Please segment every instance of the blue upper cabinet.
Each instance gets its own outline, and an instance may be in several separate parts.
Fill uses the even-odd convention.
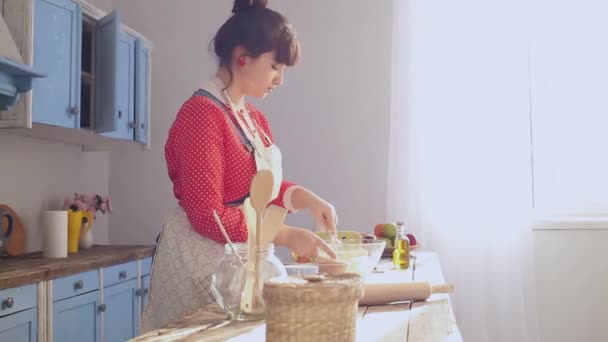
[[[119,84],[119,74],[120,52],[119,45],[121,32],[120,23],[120,15],[118,11],[117,10],[98,20],[96,24],[96,47],[95,45],[96,59],[95,71],[96,77],[95,126],[95,130],[99,133],[116,131],[118,129],[119,115],[119,100],[120,93]]]
[[[149,124],[148,122],[149,114],[150,92],[150,50],[140,38],[136,42],[136,74],[135,115],[135,125],[136,123],[135,140],[145,145],[148,141]]]
[[[95,291],[61,300],[53,303],[53,341],[72,342],[96,342],[101,341],[101,316],[99,312],[99,289]]]
[[[33,66],[22,66],[0,56],[0,110],[8,108],[11,112],[3,114],[0,118],[0,127],[23,127],[31,130],[21,132],[28,135],[80,145],[90,150],[109,149],[117,145],[109,139],[129,141],[148,147],[150,136],[150,45],[145,38],[122,23],[120,11],[114,11],[106,15],[85,0],[0,0],[0,4],[9,3],[3,10],[7,30],[11,32],[16,42],[15,55],[21,55],[23,60],[33,60]],[[0,20],[0,32],[4,29]],[[32,91],[26,94],[31,84]]]
[[[138,307],[138,297],[136,296],[137,284],[137,278],[132,280],[104,288],[104,302],[106,309],[104,316],[104,342],[122,342],[133,338],[138,335],[139,330]]]
[[[114,119],[116,124],[116,129],[107,133],[103,133],[104,136],[128,140],[133,140],[135,133],[135,71],[136,67],[135,62],[135,37],[121,31],[118,46],[119,57],[117,66],[118,114]]]
[[[31,342],[37,342],[37,308],[32,308],[27,310],[26,310],[3,317],[0,320],[0,341]]]
[[[36,70],[46,73],[48,77],[34,80],[32,106],[32,120],[36,122],[72,128],[78,127],[80,108],[81,29],[82,23],[81,7],[73,0],[35,0],[34,11],[34,50],[33,62]]]

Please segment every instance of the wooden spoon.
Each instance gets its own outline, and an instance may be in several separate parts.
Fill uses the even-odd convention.
[[[259,255],[260,239],[261,233],[262,219],[264,211],[271,199],[274,179],[273,173],[269,170],[260,170],[254,176],[250,188],[250,194],[251,204],[256,213],[255,244],[252,244],[254,240],[250,234],[247,267],[247,273],[245,285],[245,291],[241,305],[242,309],[246,312],[252,312],[253,293],[255,293],[258,285]],[[256,252],[254,255],[254,249]],[[253,257],[255,254],[255,260]]]
[[[261,236],[261,245],[265,245],[271,243],[274,239],[280,230],[283,226],[283,223],[287,213],[287,209],[282,208],[274,205],[272,205],[266,208],[263,220]]]

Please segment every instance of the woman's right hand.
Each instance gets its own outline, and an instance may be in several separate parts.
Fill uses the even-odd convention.
[[[323,250],[327,255],[333,259],[337,258],[336,257],[335,253],[324,240],[310,230],[284,225],[275,238],[274,243],[288,248],[295,254],[300,257],[316,257],[318,254],[318,249]]]

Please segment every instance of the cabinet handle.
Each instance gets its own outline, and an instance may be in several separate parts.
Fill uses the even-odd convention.
[[[145,296],[146,295],[149,293],[149,289],[147,288],[142,289],[145,291],[143,291]]]
[[[125,271],[121,271],[119,274],[119,279],[125,279],[127,276],[127,272]]]
[[[106,310],[106,304],[100,304],[98,307],[98,312],[105,312]]]
[[[83,287],[84,285],[82,280],[78,280],[80,281],[77,281],[74,285],[75,290],[79,290],[83,289]]]
[[[135,123],[131,121],[130,123],[129,121],[129,127],[130,129],[134,129],[135,127]]]
[[[119,110],[118,113],[118,117],[121,118],[122,118],[122,110]]]
[[[141,123],[140,127],[142,128],[140,129],[144,129],[145,127],[144,123]]]
[[[80,114],[80,110],[78,106],[73,106],[75,107],[70,108],[70,115],[74,115],[76,116]]]
[[[12,297],[8,297],[8,298],[2,301],[2,309],[7,308],[12,308],[14,304],[14,299]]]
[[[136,296],[143,296],[143,290],[145,289],[139,288],[141,289],[137,289],[135,293]]]

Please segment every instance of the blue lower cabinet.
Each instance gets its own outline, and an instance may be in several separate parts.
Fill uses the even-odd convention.
[[[0,319],[0,341],[29,342],[37,342],[37,308],[33,308],[5,316]]]
[[[104,320],[104,342],[123,342],[133,338],[138,335],[139,330],[138,309],[138,297],[136,296],[137,286],[137,278],[132,280],[114,285],[104,288],[104,303],[105,307]]]
[[[91,292],[55,302],[53,304],[53,341],[70,342],[97,342],[101,341],[101,316],[99,310],[99,290]]]
[[[142,315],[148,303],[149,292],[150,284],[150,275],[147,275],[142,277],[142,287],[143,291],[142,300]]]

